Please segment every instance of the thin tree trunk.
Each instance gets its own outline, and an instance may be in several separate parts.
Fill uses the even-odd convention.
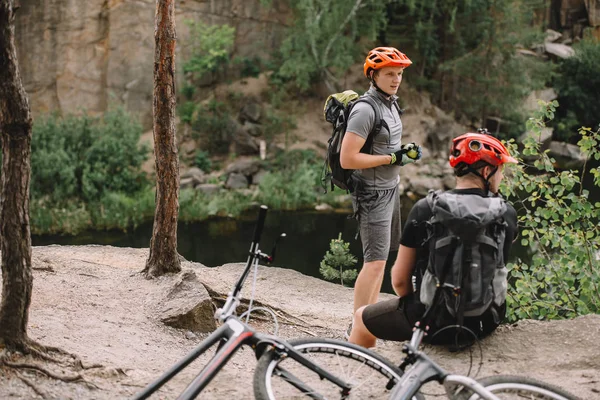
[[[178,201],[179,193],[179,171],[178,152],[176,143],[175,110],[176,105],[175,80],[175,52],[176,36],[174,16],[174,6],[175,0],[157,0],[155,21],[154,99],[153,103],[154,123],[153,131],[156,162],[155,162],[157,182],[156,189],[156,208],[149,257],[147,261],[145,271],[147,276],[157,276],[168,273],[180,272],[181,268],[179,256],[177,250],[177,224],[179,205]]]
[[[26,350],[28,339],[27,333],[28,313],[31,300],[33,282],[31,264],[31,243],[29,217],[29,189],[31,166],[31,139],[32,121],[29,104],[20,76],[14,40],[14,4],[12,0],[0,0],[0,141],[2,149],[2,169],[0,205],[0,231],[2,279],[2,300],[0,304],[0,349],[2,344],[11,349]]]

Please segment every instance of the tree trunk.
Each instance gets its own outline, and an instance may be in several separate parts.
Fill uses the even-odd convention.
[[[14,0],[0,0],[0,141],[2,149],[2,168],[0,206],[0,228],[2,283],[2,300],[0,306],[0,349],[4,345],[10,349],[25,350],[28,342],[27,332],[28,312],[31,300],[33,282],[31,264],[31,243],[29,217],[29,189],[31,166],[31,138],[32,122],[29,103],[20,76],[14,40]]]
[[[179,171],[178,152],[176,142],[175,113],[176,104],[175,81],[175,52],[176,36],[174,16],[174,6],[175,0],[157,0],[155,20],[155,49],[153,106],[154,122],[153,131],[156,162],[155,163],[157,181],[156,190],[156,206],[152,237],[150,244],[150,253],[144,270],[148,277],[181,271],[180,261],[177,249],[177,224],[179,205],[178,201],[179,191]]]

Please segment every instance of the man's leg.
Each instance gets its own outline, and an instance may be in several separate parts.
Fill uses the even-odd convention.
[[[385,260],[378,260],[365,263],[360,272],[355,283],[354,290],[354,312],[356,312],[359,308],[376,302],[382,285],[386,262]]]
[[[366,307],[361,307],[356,311],[354,319],[354,323],[350,337],[349,342],[368,348],[375,347],[376,343],[376,337],[369,332],[364,323],[362,317],[363,312]]]
[[[355,314],[353,329],[350,335],[349,341],[367,348],[374,347],[376,343],[376,338],[387,340],[400,341],[411,339],[414,324],[422,314],[424,310],[424,306],[416,301],[413,296],[408,296],[404,298],[397,298],[379,302],[375,304],[359,308]]]

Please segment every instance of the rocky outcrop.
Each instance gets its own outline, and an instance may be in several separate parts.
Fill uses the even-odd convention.
[[[164,324],[175,328],[204,333],[213,331],[217,328],[213,316],[215,310],[210,296],[207,290],[199,281],[194,271],[188,270],[184,270],[179,275],[176,281],[170,289],[162,303],[162,309],[160,313],[160,319]]]
[[[155,0],[43,0],[35,2],[22,1],[16,16],[16,40],[21,73],[34,115],[55,110],[61,113],[81,112],[102,113],[111,104],[125,105],[126,109],[139,116],[145,127],[151,127],[153,81]],[[262,6],[260,0],[182,0],[176,2],[177,49],[175,54],[180,75],[177,82],[181,83],[181,63],[189,54],[189,28],[183,21],[192,20],[215,24],[227,24],[237,28],[233,56],[248,57],[268,57],[279,44],[291,14],[286,2],[282,0],[273,0],[268,8]]]

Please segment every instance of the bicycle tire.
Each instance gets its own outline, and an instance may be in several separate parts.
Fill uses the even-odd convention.
[[[391,379],[398,381],[403,373],[389,361],[377,354],[362,347],[343,341],[328,339],[300,339],[289,341],[291,345],[325,370],[354,385],[348,399],[374,399],[385,398],[389,396],[386,386]],[[281,376],[278,367],[282,367],[304,383],[325,399],[342,399],[340,388],[325,379],[320,379],[316,373],[292,359],[288,357],[280,357],[277,351],[271,349],[263,354],[259,360],[254,375],[254,392],[257,400],[277,400],[289,398],[307,398],[316,397],[302,392],[291,384],[286,378]],[[420,400],[424,398],[419,395],[415,400]]]
[[[484,378],[478,380],[479,383],[496,396],[503,400],[521,400],[525,399],[548,400],[579,400],[579,398],[563,389],[553,385],[528,377],[504,375],[497,375]],[[471,400],[477,400],[481,397],[473,393],[471,396],[463,396]]]

